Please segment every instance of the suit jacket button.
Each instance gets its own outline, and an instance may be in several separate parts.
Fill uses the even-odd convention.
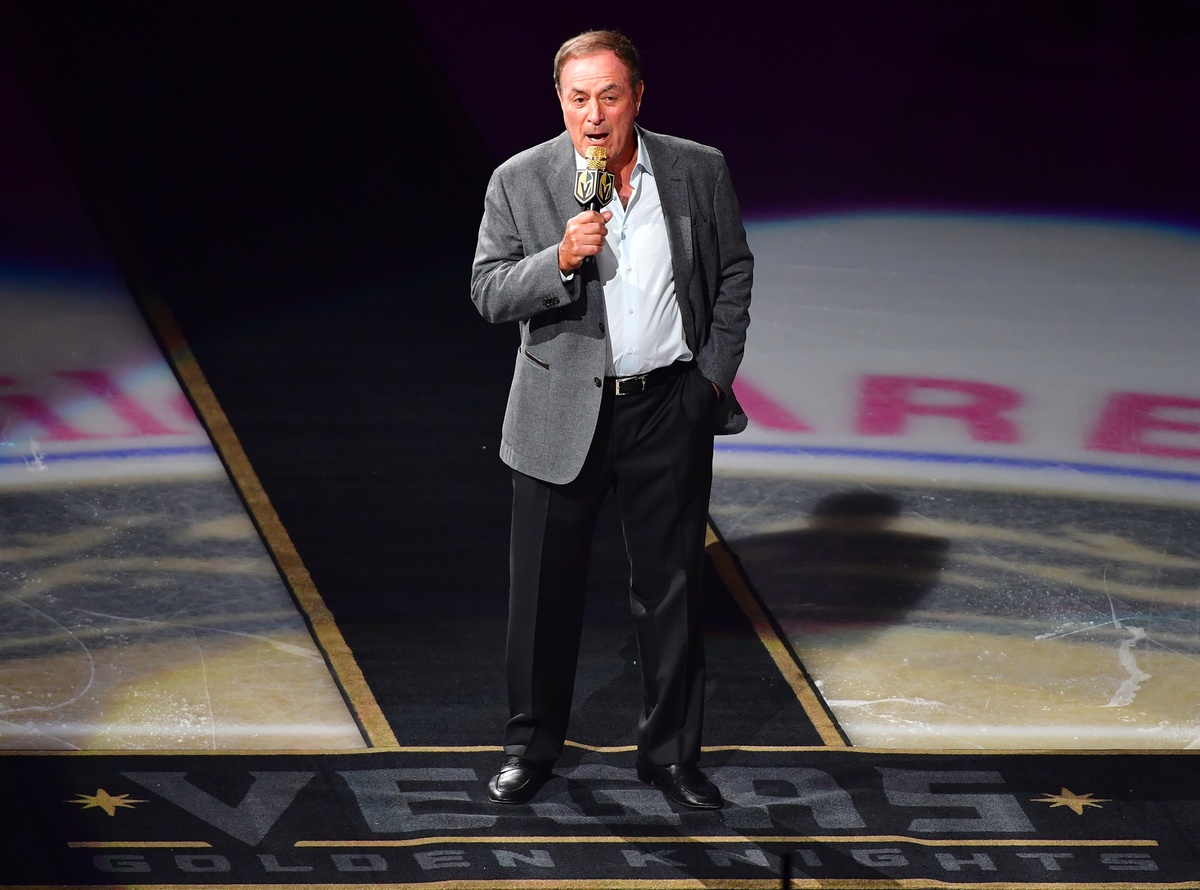
[[[544,301],[544,306],[549,307],[553,307],[558,305],[560,301],[558,298],[546,298]]]
[[[602,382],[601,378],[595,376],[594,380],[594,384],[598,387],[602,387]]]

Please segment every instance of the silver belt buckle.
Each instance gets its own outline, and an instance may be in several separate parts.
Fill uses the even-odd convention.
[[[639,374],[626,377],[616,378],[616,384],[614,390],[618,396],[643,392],[646,388],[646,384],[647,374]],[[626,384],[637,384],[636,388],[631,387],[627,389]]]

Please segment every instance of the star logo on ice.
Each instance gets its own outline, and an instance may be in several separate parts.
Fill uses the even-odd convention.
[[[1031,799],[1035,802],[1049,803],[1051,808],[1060,807],[1068,807],[1077,814],[1082,815],[1085,807],[1092,807],[1101,808],[1101,803],[1112,802],[1108,799],[1095,799],[1091,793],[1078,795],[1063,786],[1058,794],[1046,794],[1043,798]]]
[[[84,809],[93,808],[100,808],[110,817],[114,816],[118,808],[133,808],[135,804],[145,803],[146,800],[130,799],[128,794],[111,795],[105,790],[101,788],[94,795],[78,794],[76,798],[67,802],[81,805]]]

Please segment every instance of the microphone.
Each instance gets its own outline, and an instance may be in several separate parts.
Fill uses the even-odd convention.
[[[574,192],[577,202],[586,210],[598,211],[612,200],[615,176],[606,170],[607,162],[607,150],[600,146],[589,146],[586,151],[586,169],[577,172]]]
[[[614,188],[615,175],[606,170],[607,162],[607,149],[601,146],[589,146],[586,151],[586,169],[577,171],[575,182],[574,196],[579,204],[586,210],[598,211],[612,200]],[[593,256],[587,256],[584,261],[584,265],[594,267],[597,259]]]

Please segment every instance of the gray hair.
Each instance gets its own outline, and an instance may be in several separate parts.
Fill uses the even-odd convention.
[[[607,51],[613,52],[626,68],[632,88],[636,88],[642,78],[640,56],[634,44],[620,32],[613,30],[590,30],[582,33],[564,42],[557,51],[554,60],[554,81],[556,90],[561,91],[561,77],[563,68],[569,61]]]

